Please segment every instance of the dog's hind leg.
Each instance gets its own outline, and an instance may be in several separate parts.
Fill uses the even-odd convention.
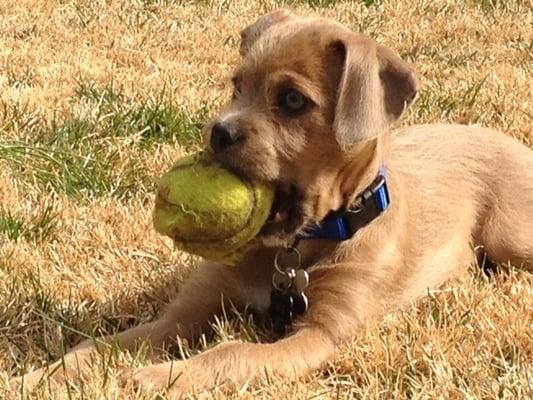
[[[497,263],[505,263],[510,262],[513,266],[520,267],[533,271],[533,151],[515,142],[506,142],[505,152],[507,156],[503,165],[496,166],[499,171],[489,178],[492,184],[491,197],[487,212],[483,219],[478,240],[484,247],[489,259]]]

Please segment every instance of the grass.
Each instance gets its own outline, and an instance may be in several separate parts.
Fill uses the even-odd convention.
[[[193,115],[173,104],[172,98],[166,99],[164,93],[138,101],[126,98],[120,89],[116,89],[112,81],[107,87],[100,88],[92,84],[80,81],[75,92],[79,99],[86,102],[86,106],[90,111],[91,115],[85,115],[79,119],[79,123],[83,124],[85,131],[79,132],[70,132],[67,125],[66,130],[66,135],[59,132],[54,132],[52,140],[62,139],[65,135],[67,140],[77,140],[87,136],[90,130],[93,137],[128,137],[144,148],[148,148],[155,143],[173,143],[177,141],[183,146],[190,146],[198,144],[202,127],[206,121],[208,110],[205,106]]]
[[[55,216],[51,207],[48,206],[36,216],[28,220],[23,218],[22,216],[12,214],[10,211],[0,211],[0,233],[6,236],[9,240],[16,241],[20,239],[38,241],[51,240],[54,229],[54,222]]]
[[[94,84],[78,81],[74,90],[73,108],[77,106],[81,111],[74,112],[64,120],[47,122],[38,117],[30,118],[25,113],[15,109],[5,116],[6,124],[0,131],[12,135],[16,132],[17,140],[0,142],[0,160],[4,160],[21,181],[38,184],[41,190],[51,190],[64,193],[79,198],[97,197],[109,195],[121,198],[128,198],[139,192],[153,191],[153,180],[137,161],[140,156],[148,156],[156,145],[179,143],[185,150],[197,147],[200,141],[201,129],[207,117],[207,108],[203,108],[194,114],[190,114],[176,106],[162,94],[145,99],[126,98],[112,83],[101,88]]]
[[[8,377],[57,357],[84,338],[110,333],[153,319],[176,291],[197,260],[173,251],[171,244],[153,232],[151,220],[154,181],[178,156],[201,146],[201,127],[229,97],[230,67],[237,61],[239,29],[268,10],[287,4],[302,13],[332,17],[387,44],[417,66],[422,92],[402,123],[450,122],[475,123],[495,127],[533,147],[533,34],[533,4],[529,1],[426,0],[390,1],[216,1],[71,0],[54,2],[43,0],[5,1],[0,4],[0,215],[0,399],[22,398],[7,386]],[[331,363],[307,379],[292,383],[267,376],[260,384],[231,394],[216,388],[208,398],[334,398],[529,399],[533,391],[531,333],[532,275],[511,268],[488,279],[477,272],[430,294],[425,300],[376,322],[345,344]],[[121,391],[117,382],[118,369],[144,363],[143,355],[122,353],[115,345],[95,361],[94,374],[83,383],[51,393],[45,388],[32,398],[149,399],[148,395]],[[231,338],[262,341],[265,335],[247,319],[222,317],[214,327],[215,336],[193,348],[184,343],[181,350],[186,356]]]

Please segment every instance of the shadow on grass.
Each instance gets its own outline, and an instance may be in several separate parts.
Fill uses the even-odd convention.
[[[11,358],[11,364],[8,368],[14,375],[18,375],[39,363],[45,364],[60,359],[64,353],[86,339],[93,340],[97,343],[99,337],[116,334],[143,323],[154,321],[160,315],[166,305],[174,299],[184,279],[188,274],[178,273],[179,268],[172,270],[170,266],[158,265],[160,269],[164,268],[170,270],[146,285],[139,293],[117,294],[115,299],[105,302],[98,302],[72,297],[59,299],[54,294],[54,288],[45,286],[38,275],[27,273],[0,286],[0,297],[13,299],[8,304],[0,304],[0,330],[5,337]],[[255,324],[251,313],[239,312],[230,304],[225,306],[222,314],[214,319],[211,331],[202,336],[197,343],[184,342],[166,348],[168,358],[188,357],[208,348],[225,339],[237,337],[250,342],[270,341],[272,337],[264,327]],[[13,268],[0,261],[0,271]],[[133,312],[120,311],[134,308]]]

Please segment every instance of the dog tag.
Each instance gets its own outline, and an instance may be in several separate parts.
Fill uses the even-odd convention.
[[[285,273],[280,273],[276,271],[273,275],[272,278],[272,283],[275,289],[282,291],[289,289],[291,287],[293,279],[292,278],[289,274]]]
[[[303,292],[308,285],[309,283],[309,274],[306,270],[302,269],[298,269],[300,270],[296,271],[295,275],[293,279],[292,285],[295,291],[299,294],[303,293]]]
[[[293,310],[295,315],[299,315],[303,314],[307,311],[308,307],[308,300],[305,294],[301,293],[296,293],[298,294],[292,294],[291,296],[293,300]]]
[[[294,301],[293,297],[286,292],[282,292],[277,290],[273,290],[271,294],[271,303],[269,311],[273,326],[275,332],[280,335],[285,333],[285,326],[291,323],[293,318]]]

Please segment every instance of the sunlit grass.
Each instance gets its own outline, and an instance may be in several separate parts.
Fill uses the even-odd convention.
[[[532,146],[533,142],[533,6],[530,1],[419,0],[399,1],[339,1],[149,0],[89,1],[7,0],[0,3],[0,255],[0,372],[0,399],[21,398],[7,386],[7,378],[55,359],[85,338],[112,333],[155,318],[197,260],[173,250],[170,242],[153,232],[151,218],[155,181],[181,155],[201,146],[201,127],[229,97],[229,77],[232,66],[238,59],[239,30],[263,13],[286,4],[304,14],[329,16],[376,38],[416,65],[421,84],[420,96],[402,123],[450,122],[476,123],[496,128]],[[213,398],[359,398],[526,399],[532,392],[532,275],[511,268],[489,279],[478,272],[429,294],[427,299],[374,323],[346,344],[326,367],[306,380],[290,382],[267,376],[258,384],[233,394],[218,388],[209,394]],[[53,393],[45,385],[32,398],[145,399],[150,396],[119,388],[118,370],[146,363],[142,353],[127,354],[112,346],[95,359],[92,377]],[[214,337],[206,337],[196,346],[186,343],[168,357],[188,356],[227,339],[268,340],[268,335],[246,318],[228,311],[214,326]]]

